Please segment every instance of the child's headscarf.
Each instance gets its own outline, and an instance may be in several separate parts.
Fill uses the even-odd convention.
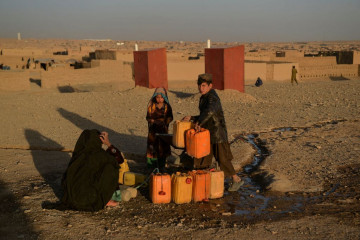
[[[166,89],[162,88],[156,88],[152,97],[151,98],[152,102],[154,97],[155,99],[155,97],[160,94],[163,98],[164,98],[165,102],[169,104],[168,97],[167,98],[167,93]]]
[[[156,88],[153,95],[152,96],[148,104],[148,110],[150,114],[154,111],[156,106],[155,107],[155,102],[154,98],[156,98],[156,96],[160,94],[163,98],[165,102],[169,105],[170,105],[169,102],[167,95],[167,92],[165,88]],[[165,105],[165,114],[167,110],[167,108],[166,103]]]

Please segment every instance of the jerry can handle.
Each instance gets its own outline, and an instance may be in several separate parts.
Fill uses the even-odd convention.
[[[197,134],[203,131],[203,128],[200,127],[200,130],[198,130],[194,128],[195,132],[194,134]]]

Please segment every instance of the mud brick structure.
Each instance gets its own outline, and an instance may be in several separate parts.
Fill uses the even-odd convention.
[[[104,60],[105,59],[112,60],[116,60],[116,51],[106,50],[95,50],[94,55],[95,53],[95,59],[100,59]]]
[[[0,70],[0,80],[1,78],[0,85],[0,91],[19,91],[30,90],[30,83],[29,79],[31,79],[28,71],[4,71]]]
[[[332,79],[338,77],[350,78],[359,76],[358,66],[360,63],[360,55],[359,51],[314,51],[310,54],[305,54],[304,51],[294,50],[285,50],[283,51],[267,51],[247,52],[246,55],[245,67],[246,71],[245,78],[248,83],[250,81],[254,83],[258,77],[266,81],[290,81],[292,66],[295,66],[298,71],[298,79],[303,80],[323,78],[328,78]]]
[[[167,67],[166,48],[159,48],[157,49],[153,49],[138,51],[133,51],[134,59],[134,68],[135,82],[135,86],[141,86],[149,88],[165,87],[163,88],[168,89]]]
[[[224,48],[205,48],[205,72],[213,74],[213,87],[220,90],[229,89],[233,89],[244,93],[244,45],[239,46]]]

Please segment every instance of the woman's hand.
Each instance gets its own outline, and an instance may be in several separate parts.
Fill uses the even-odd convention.
[[[101,132],[100,137],[101,142],[109,147],[111,146],[111,144],[109,140],[108,133],[106,132]]]

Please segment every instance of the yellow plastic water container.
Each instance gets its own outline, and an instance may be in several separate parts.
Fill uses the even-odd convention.
[[[210,175],[210,194],[209,198],[212,199],[220,198],[223,197],[224,191],[224,172],[219,170],[211,170],[209,171],[208,171]]]
[[[124,184],[124,174],[125,172],[129,172],[130,170],[126,159],[124,157],[124,162],[121,164],[118,165],[120,166],[119,173],[119,181],[118,179],[119,184]]]
[[[172,138],[173,145],[179,148],[184,148],[185,146],[185,132],[190,129],[194,127],[194,125],[192,122],[178,121],[177,119],[173,125],[173,140]]]
[[[145,181],[146,177],[145,175],[138,173],[136,173],[128,171],[123,174],[123,184],[129,186],[131,186],[139,184]]]
[[[172,174],[171,179],[172,200],[174,203],[179,204],[187,203],[191,202],[192,198],[192,194],[193,182],[192,176],[189,174],[177,172],[176,174]]]

